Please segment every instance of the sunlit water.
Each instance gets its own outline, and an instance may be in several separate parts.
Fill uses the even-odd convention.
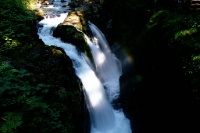
[[[59,23],[63,22],[67,14],[62,13],[59,17],[50,18],[46,18],[38,23],[44,26],[37,30],[39,36],[46,45],[51,46],[56,46],[62,48],[69,57],[71,58],[76,74],[80,79],[83,85],[83,88],[87,105],[90,114],[91,124],[91,133],[132,133],[129,120],[125,117],[123,111],[120,109],[115,111],[110,103],[119,96],[119,78],[121,74],[121,69],[120,64],[116,57],[111,52],[105,38],[101,32],[94,24],[90,23],[89,25],[94,35],[93,41],[85,35],[86,39],[91,50],[92,56],[93,54],[94,65],[90,65],[92,64],[89,60],[84,54],[77,51],[76,47],[72,44],[62,42],[59,38],[52,37],[52,28],[57,26]]]

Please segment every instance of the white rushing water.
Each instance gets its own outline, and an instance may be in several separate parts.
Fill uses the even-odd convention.
[[[132,133],[129,120],[124,116],[123,110],[114,110],[110,102],[117,98],[119,94],[119,79],[121,72],[120,64],[115,56],[111,52],[105,38],[98,28],[90,22],[90,27],[93,33],[95,38],[93,43],[85,34],[85,36],[91,49],[91,50],[95,64],[94,63],[95,68],[91,68],[91,63],[87,57],[82,53],[78,52],[75,46],[72,44],[62,42],[59,38],[52,37],[52,28],[57,26],[59,23],[63,22],[67,14],[61,14],[60,17],[51,18],[47,18],[39,22],[40,25],[44,25],[38,31],[39,36],[46,45],[51,46],[56,46],[62,48],[72,61],[76,74],[80,79],[82,83],[88,108],[90,114],[91,124],[91,133]]]
[[[98,74],[103,84],[106,88],[108,97],[110,101],[111,102],[119,97],[119,79],[122,73],[122,70],[121,65],[119,61],[116,57],[111,51],[109,47],[108,43],[104,35],[94,24],[90,23],[89,22],[89,26],[94,36],[94,40],[92,43],[90,40],[86,35],[86,37],[91,50],[96,67],[96,71]]]

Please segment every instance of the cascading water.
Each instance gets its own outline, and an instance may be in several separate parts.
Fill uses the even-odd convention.
[[[86,35],[86,38],[88,43],[90,47],[96,67],[96,71],[98,74],[103,84],[107,89],[107,92],[110,102],[118,98],[119,92],[119,79],[122,73],[121,65],[119,61],[116,57],[111,51],[107,42],[106,38],[105,38],[103,33],[93,24],[89,22],[89,26],[94,36],[94,40],[92,43]]]
[[[111,104],[112,101],[118,97],[119,93],[119,79],[121,72],[120,64],[115,56],[111,52],[105,38],[101,32],[94,24],[90,23],[89,25],[94,35],[94,41],[92,41],[85,35],[93,56],[94,64],[95,68],[91,67],[89,59],[82,53],[78,52],[75,46],[71,44],[62,42],[59,38],[52,37],[52,27],[56,27],[59,23],[63,22],[67,14],[60,14],[61,16],[52,18],[47,18],[39,22],[40,25],[43,25],[43,27],[39,28],[38,33],[39,36],[43,41],[46,45],[59,47],[63,49],[67,55],[71,58],[76,74],[80,79],[83,85],[84,92],[87,105],[90,115],[91,121],[91,133],[131,133],[130,123],[128,119],[124,115],[122,110],[114,110]]]

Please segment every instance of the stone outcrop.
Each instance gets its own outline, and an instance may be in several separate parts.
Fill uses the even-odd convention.
[[[82,31],[87,34],[89,34],[90,31],[88,25],[87,20],[86,22],[84,12],[80,11],[72,11],[74,12],[69,12],[68,16],[66,17],[64,21],[61,25],[69,25],[73,26],[77,29]]]
[[[79,11],[75,11],[73,12],[69,12],[68,16],[65,18],[64,22],[60,24],[54,29],[53,34],[54,37],[58,37],[63,41],[69,43],[71,43],[77,47],[78,49],[79,50],[86,54],[87,56],[91,57],[91,54],[89,48],[85,39],[84,36],[83,32],[88,35],[91,35],[91,32],[88,25],[86,19],[85,21],[83,12]]]
[[[86,44],[85,40],[84,39],[83,33],[82,33],[78,31],[77,30],[76,28],[70,25],[64,25],[60,24],[62,25],[58,25],[56,29],[54,30],[53,35],[55,37],[60,37],[61,40],[68,43],[71,43],[76,46],[79,50],[84,51],[85,51],[84,47]]]

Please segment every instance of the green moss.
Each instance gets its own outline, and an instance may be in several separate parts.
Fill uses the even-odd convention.
[[[87,56],[91,58],[92,57],[91,55],[90,48],[88,46],[86,41],[84,37],[84,34],[76,29],[74,26],[68,25],[58,25],[56,29],[54,30],[53,35],[55,37],[60,37],[62,41],[69,43],[71,43],[77,47],[78,49],[79,50],[86,54]]]

